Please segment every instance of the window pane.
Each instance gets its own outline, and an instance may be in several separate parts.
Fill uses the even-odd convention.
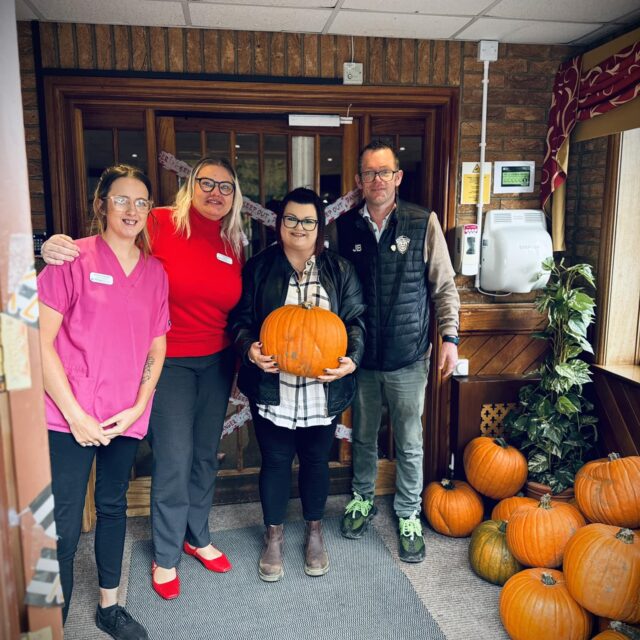
[[[229,133],[209,132],[206,137],[207,144],[206,155],[211,157],[229,159],[230,155],[229,145],[230,143],[230,137]]]
[[[422,136],[400,136],[399,141],[398,155],[401,169],[403,170],[403,179],[400,186],[399,191],[400,198],[409,202],[417,203],[421,203],[422,197],[421,193],[425,178],[423,166]]]
[[[200,141],[200,132],[176,132],[176,147],[178,159],[182,160],[188,163],[189,165],[194,166],[202,156]]]
[[[266,207],[273,210],[273,201],[280,201],[287,194],[287,136],[283,135],[265,135],[264,142],[264,188]]]
[[[92,208],[93,195],[100,176],[105,168],[113,165],[115,160],[113,152],[113,135],[111,129],[105,130],[94,130],[88,129],[84,131],[84,147],[86,167],[87,183],[87,207],[85,212],[85,224],[86,232],[89,233],[90,223],[93,217]]]
[[[236,136],[235,153],[236,169],[241,188],[243,195],[249,198],[255,202],[260,202],[259,168],[258,145],[258,134],[239,134]]]
[[[320,136],[320,156],[321,160],[320,173],[320,191],[319,195],[325,204],[329,204],[333,202],[342,195],[342,138],[337,136]]]
[[[144,131],[132,131],[120,130],[118,134],[119,143],[118,148],[119,157],[118,162],[129,164],[139,168],[146,173],[148,170],[147,159],[146,136]]]

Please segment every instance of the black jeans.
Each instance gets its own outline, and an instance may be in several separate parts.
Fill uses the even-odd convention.
[[[95,554],[98,572],[99,586],[105,589],[117,588],[120,582],[122,557],[125,539],[127,502],[126,497],[131,469],[134,462],[139,440],[125,436],[115,437],[108,446],[81,447],[70,433],[49,431],[49,441],[56,530],[58,536],[57,549],[62,588],[64,597],[63,619],[66,620],[73,588],[73,575],[74,559],[81,530],[82,518],[88,479],[94,458],[96,459],[96,475],[95,500],[97,519],[95,535]]]
[[[169,568],[176,567],[182,554],[183,541],[200,548],[210,545],[208,518],[211,509],[218,466],[217,453],[231,389],[235,359],[233,351],[228,348],[211,356],[166,358],[153,402],[149,433],[149,439],[153,453],[151,499],[151,518],[154,559],[159,566]]]
[[[322,519],[329,489],[329,457],[335,433],[337,417],[330,425],[300,428],[292,430],[278,426],[259,415],[257,408],[252,403],[251,408],[254,427],[262,458],[259,482],[260,496],[265,526],[282,524],[285,518],[290,492],[292,462],[297,453],[299,462],[299,471],[298,484],[304,519],[309,521]]]

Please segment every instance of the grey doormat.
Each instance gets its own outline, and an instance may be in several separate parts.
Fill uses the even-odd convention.
[[[294,522],[285,524],[285,576],[277,583],[265,583],[257,577],[257,563],[261,547],[262,527],[256,527],[215,532],[214,544],[226,552],[234,567],[227,575],[209,572],[195,559],[183,554],[179,567],[181,594],[177,600],[164,601],[151,589],[150,572],[152,553],[150,540],[133,543],[126,606],[130,613],[146,627],[152,640],[447,640],[439,626],[421,602],[408,579],[396,565],[380,537],[372,526],[362,540],[346,540],[340,535],[338,518],[324,520],[325,539],[330,557],[330,570],[325,576],[312,578],[304,575],[302,550],[304,537],[304,522]]]

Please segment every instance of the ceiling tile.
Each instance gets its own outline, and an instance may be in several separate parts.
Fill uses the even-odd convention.
[[[16,19],[19,21],[26,21],[35,20],[39,17],[21,0],[16,0],[15,6],[16,12]]]
[[[470,40],[491,39],[507,43],[518,43],[525,44],[529,43],[548,44],[566,44],[591,32],[601,26],[602,24],[535,21],[483,18],[479,19],[456,35],[456,39]]]
[[[365,11],[397,13],[424,14],[461,16],[470,15],[474,16],[493,4],[494,0],[457,0],[454,5],[450,0],[408,0],[397,0],[391,4],[389,0],[345,0],[341,9],[357,9]]]
[[[119,24],[161,26],[181,26],[185,24],[182,6],[179,2],[158,2],[150,0],[111,0],[107,2],[94,0],[31,0],[34,7],[41,12],[45,19],[51,21],[106,24]]]
[[[321,9],[334,8],[338,0],[276,0],[239,0],[238,2],[234,2],[233,6],[247,6],[251,9],[251,6],[266,6],[274,8],[280,7],[287,8],[298,8]],[[190,0],[190,5],[193,6],[194,2],[198,4],[229,4],[229,0]]]
[[[620,34],[620,25],[612,24],[607,24],[580,38],[577,38],[569,44],[579,46],[588,45],[609,39],[610,36],[614,37]]]
[[[195,26],[226,29],[245,30],[249,28],[256,31],[279,31],[309,33],[318,33],[322,31],[332,12],[330,9],[309,9],[296,11],[289,8],[260,6],[224,5],[198,2],[189,4],[192,23]]]
[[[428,16],[412,14],[380,13],[365,13],[341,10],[337,15],[328,32],[335,34],[357,35],[361,34],[369,36],[429,39],[447,39],[469,22],[469,18],[463,17],[437,16]]]
[[[612,21],[638,8],[638,0],[537,0],[533,2],[522,2],[522,0],[503,0],[493,8],[485,15],[498,17],[549,20],[592,22],[605,22]]]

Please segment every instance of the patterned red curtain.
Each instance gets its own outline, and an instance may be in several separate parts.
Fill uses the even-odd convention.
[[[558,161],[558,153],[578,121],[586,120],[608,112],[640,95],[640,40],[615,54],[582,74],[581,70],[582,56],[577,56],[566,62],[561,64],[556,76],[549,115],[545,157],[542,170],[541,193],[541,202],[543,209],[551,195],[566,179],[566,174]]]

